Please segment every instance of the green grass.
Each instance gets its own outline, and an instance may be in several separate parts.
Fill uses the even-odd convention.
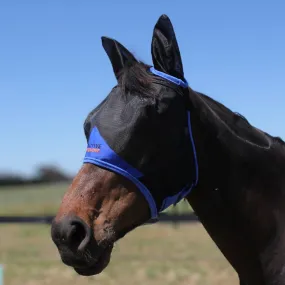
[[[0,263],[4,265],[5,279],[4,285],[68,285],[72,284],[77,285],[97,284],[102,285],[115,285],[119,284],[130,285],[136,284],[159,285],[230,285],[238,284],[237,276],[211,240],[201,225],[197,224],[182,225],[178,227],[157,224],[137,228],[117,243],[113,252],[111,263],[103,273],[94,277],[82,277],[76,274],[73,269],[62,264],[56,248],[50,239],[50,227],[42,225],[0,225],[1,238],[0,247]]]
[[[68,184],[64,183],[63,184],[45,185],[24,186],[18,187],[12,187],[0,188],[0,215],[51,215],[55,214],[59,206],[64,193],[67,190]]]
[[[49,185],[39,185],[20,187],[12,187],[0,188],[0,215],[54,215],[57,211],[59,207],[61,200],[63,196],[66,191],[69,184],[65,183]],[[186,201],[182,201],[174,207],[172,206],[168,208],[165,212],[174,213],[180,213],[192,211],[190,205]]]

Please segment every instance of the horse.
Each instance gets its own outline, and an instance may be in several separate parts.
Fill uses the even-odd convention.
[[[153,65],[149,65],[137,60],[129,50],[116,40],[102,36],[102,45],[111,63],[117,84],[97,107],[90,112],[84,122],[84,132],[88,143],[82,166],[65,194],[51,228],[51,236],[64,264],[72,267],[79,275],[86,276],[100,274],[109,264],[114,243],[136,228],[148,223],[154,223],[159,220],[159,214],[170,205],[174,205],[183,199],[189,202],[206,231],[238,275],[240,284],[253,285],[278,285],[285,284],[285,206],[285,144],[280,137],[274,137],[250,124],[246,118],[206,95],[191,88],[184,76],[182,60],[173,26],[168,16],[163,13],[156,23],[152,34],[151,51]]]

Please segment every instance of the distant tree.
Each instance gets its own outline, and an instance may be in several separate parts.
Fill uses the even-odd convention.
[[[37,170],[37,172],[36,179],[39,180],[49,182],[57,182],[69,180],[70,178],[65,172],[58,167],[54,165],[40,165]]]
[[[15,185],[21,185],[25,183],[25,179],[21,176],[13,173],[0,173],[0,186]]]

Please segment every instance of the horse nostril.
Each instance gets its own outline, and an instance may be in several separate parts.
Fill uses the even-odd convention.
[[[66,242],[69,246],[70,247],[75,249],[78,250],[81,244],[87,236],[87,233],[84,226],[80,222],[76,221],[77,222],[71,222],[70,230],[69,231],[67,235],[67,239]]]
[[[64,245],[73,251],[83,251],[90,241],[91,239],[91,230],[87,224],[83,221],[76,217],[77,218],[66,218],[62,220],[58,223],[54,223],[52,226],[52,237],[55,243],[59,246]]]

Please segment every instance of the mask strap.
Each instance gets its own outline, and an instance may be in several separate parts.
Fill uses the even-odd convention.
[[[150,72],[175,84],[184,88],[188,88],[188,86],[189,86],[187,81],[185,80],[187,82],[184,82],[184,81],[173,76],[167,74],[163,72],[157,70],[153,67],[151,67],[150,70]]]

